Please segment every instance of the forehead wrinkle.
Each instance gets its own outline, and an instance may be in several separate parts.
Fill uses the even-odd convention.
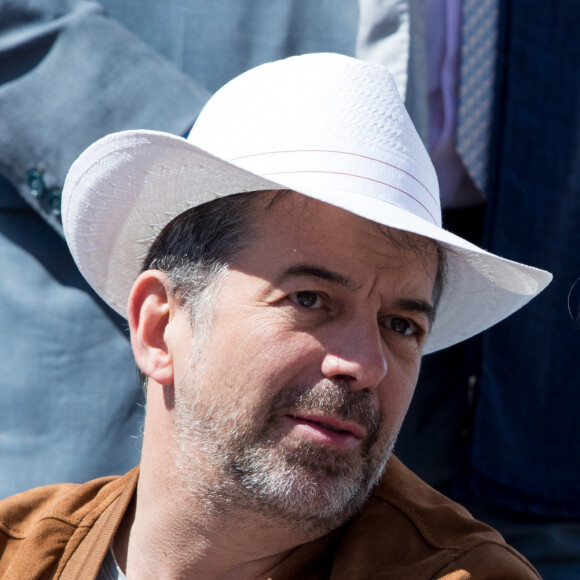
[[[280,275],[276,277],[276,283],[280,283],[285,278],[293,276],[305,276],[318,278],[332,283],[338,286],[351,290],[356,290],[359,286],[356,285],[352,279],[347,276],[340,273],[321,266],[305,263],[300,263],[287,267]]]
[[[328,231],[318,223],[318,218],[324,218],[327,227],[330,219],[326,214],[321,215],[324,208],[337,213],[339,219],[350,212],[294,193],[278,199],[275,205],[278,212],[274,231],[268,226],[269,234],[288,233],[297,262],[282,270],[272,280],[277,283],[290,276],[302,276],[316,278],[350,290],[364,290],[367,297],[376,292],[384,298],[384,291],[391,283],[402,279],[397,269],[404,268],[415,270],[412,278],[431,272],[431,254],[436,255],[437,243],[422,236],[394,228],[357,216],[346,224],[351,235],[341,236],[339,245],[332,234],[336,232],[336,225]],[[331,264],[321,263],[309,247],[331,242],[340,249],[341,258],[340,263],[334,260],[334,252],[330,256]],[[359,272],[357,265],[370,267],[374,272],[368,271],[362,280],[340,265],[353,259],[352,266]],[[403,293],[399,296],[425,301],[429,308],[418,308],[426,313],[430,309],[431,296],[416,295],[409,287],[409,294]],[[274,209],[268,204],[266,215]],[[304,253],[301,263],[299,256]],[[289,216],[294,217],[287,223]]]

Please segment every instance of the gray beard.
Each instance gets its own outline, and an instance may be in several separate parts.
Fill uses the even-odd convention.
[[[352,390],[347,383],[324,380],[313,387],[286,387],[276,396],[248,414],[229,400],[229,415],[226,400],[209,406],[200,397],[196,387],[190,387],[186,398],[178,398],[176,402],[176,463],[181,481],[193,496],[214,512],[238,512],[258,514],[278,526],[289,526],[297,533],[310,536],[319,535],[338,527],[359,511],[382,475],[397,436],[386,432],[384,419],[372,403],[372,395],[366,390]],[[306,411],[331,413],[343,420],[355,421],[366,429],[368,435],[357,451],[346,452],[307,442],[285,442],[276,436],[274,425],[278,416]]]

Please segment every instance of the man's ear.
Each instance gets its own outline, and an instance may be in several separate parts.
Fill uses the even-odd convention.
[[[172,311],[175,302],[169,291],[169,286],[167,276],[158,270],[147,270],[140,275],[134,283],[128,299],[128,319],[130,330],[132,347],[137,364],[144,374],[151,378],[161,385],[173,385],[173,363],[171,354],[166,341],[166,329],[171,319]]]

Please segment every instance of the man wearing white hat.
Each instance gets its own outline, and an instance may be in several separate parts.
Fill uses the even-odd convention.
[[[263,65],[231,81],[208,102],[187,140],[160,132],[132,131],[111,135],[92,145],[72,166],[63,193],[63,224],[69,245],[82,273],[102,298],[128,320],[136,362],[147,379],[147,406],[141,466],[123,477],[32,490],[0,502],[0,572],[8,577],[109,578],[538,578],[536,571],[495,532],[416,478],[391,453],[417,379],[422,354],[446,347],[485,329],[521,307],[549,283],[550,274],[492,255],[441,229],[438,188],[433,168],[385,68],[334,54],[314,54]]]

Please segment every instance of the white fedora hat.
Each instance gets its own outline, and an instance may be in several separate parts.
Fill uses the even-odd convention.
[[[216,93],[206,105],[187,139],[160,132],[140,130],[111,134],[89,147],[72,166],[63,190],[63,224],[66,238],[79,269],[98,294],[121,315],[126,316],[127,298],[151,244],[167,223],[185,210],[218,197],[255,190],[290,189],[310,197],[334,205],[381,224],[434,239],[451,248],[445,287],[439,305],[436,320],[425,346],[425,353],[442,349],[486,329],[523,306],[551,281],[550,273],[497,257],[442,229],[438,186],[434,169],[399,96],[393,79],[384,67],[340,55],[320,53],[298,56],[260,66],[235,78]]]

